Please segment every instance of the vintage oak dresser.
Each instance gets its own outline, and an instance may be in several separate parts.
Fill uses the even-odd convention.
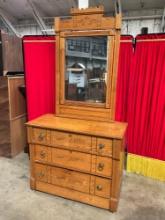
[[[38,190],[66,198],[82,202],[116,212],[118,203],[121,183],[124,157],[124,137],[127,124],[114,121],[115,109],[116,83],[119,44],[120,36],[121,16],[118,12],[115,17],[104,17],[104,9],[101,5],[100,7],[81,9],[71,9],[71,17],[66,19],[55,18],[56,44],[56,115],[48,114],[42,116],[27,123],[28,137],[30,148],[31,174],[30,180],[32,189]]]

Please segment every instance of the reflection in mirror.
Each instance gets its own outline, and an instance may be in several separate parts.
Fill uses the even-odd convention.
[[[107,36],[92,36],[90,37],[70,37],[66,39],[66,47],[65,56],[66,54],[65,60],[66,64],[65,71],[65,99],[68,100],[81,101],[95,103],[105,103],[106,95],[106,90],[107,68]]]

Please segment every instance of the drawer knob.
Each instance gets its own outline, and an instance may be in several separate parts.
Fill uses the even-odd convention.
[[[105,145],[100,143],[99,146],[99,148],[100,150],[104,148],[105,146]]]
[[[45,134],[44,133],[40,133],[38,137],[39,142],[40,141],[43,141],[45,136]]]
[[[101,185],[97,185],[96,187],[98,191],[101,191],[102,190],[102,186]]]
[[[43,158],[45,158],[46,154],[44,151],[41,151],[40,153],[40,157]]]
[[[38,174],[37,172],[37,176],[40,178],[44,177],[44,173],[43,172],[39,172]]]
[[[98,166],[98,170],[101,171],[104,169],[104,164],[103,163],[99,163]]]

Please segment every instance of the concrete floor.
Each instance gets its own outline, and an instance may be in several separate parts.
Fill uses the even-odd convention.
[[[23,153],[13,159],[0,158],[0,220],[165,220],[165,183],[160,182],[132,174],[124,174],[123,183],[119,208],[117,213],[111,213],[105,210],[76,202],[71,201],[58,197],[53,196],[43,193],[30,190],[29,185],[29,162],[27,154]]]

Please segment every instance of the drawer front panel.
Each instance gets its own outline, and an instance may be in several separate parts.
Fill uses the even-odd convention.
[[[108,179],[97,177],[95,179],[95,195],[106,198],[110,198],[110,185],[111,181]]]
[[[110,177],[112,176],[112,159],[107,157],[98,156],[85,153],[82,153],[74,151],[63,149],[38,145],[33,145],[30,147],[35,147],[35,160],[42,162],[48,163],[53,165],[62,167],[79,171],[90,173],[101,176]]]
[[[42,144],[46,144],[44,145],[50,144],[50,131],[46,129],[34,128],[32,128],[32,142],[35,143]]]
[[[113,156],[112,155],[112,141],[111,139],[97,138],[97,153],[101,155]]]
[[[111,177],[112,175],[112,159],[107,157],[105,157],[97,156],[96,161],[96,175],[99,174],[97,175],[102,175],[107,177]]]
[[[89,136],[75,134],[63,132],[55,131],[51,131],[51,145],[54,146],[63,146],[67,148],[69,148],[77,150],[90,152],[91,150],[92,145],[91,141],[91,137]]]
[[[51,152],[51,148],[49,147],[44,146],[40,145],[35,145],[35,160],[37,160],[43,162],[47,162],[51,163],[52,159],[51,158],[52,153]]]
[[[52,163],[56,164],[57,165],[66,167],[72,169],[77,169],[83,171],[90,172],[91,168],[91,159],[92,155],[78,152],[67,150],[60,149],[54,148],[52,148]]]
[[[64,169],[60,168],[53,167],[52,169],[51,167],[51,176],[52,184],[63,187],[75,190],[86,193],[89,193],[90,179],[90,175],[77,172]]]
[[[36,163],[35,164],[35,175],[36,181],[48,183],[58,186],[70,189],[89,194],[94,195],[105,198],[110,198],[110,190],[111,180],[83,173],[66,169],[57,167],[53,167]]]

